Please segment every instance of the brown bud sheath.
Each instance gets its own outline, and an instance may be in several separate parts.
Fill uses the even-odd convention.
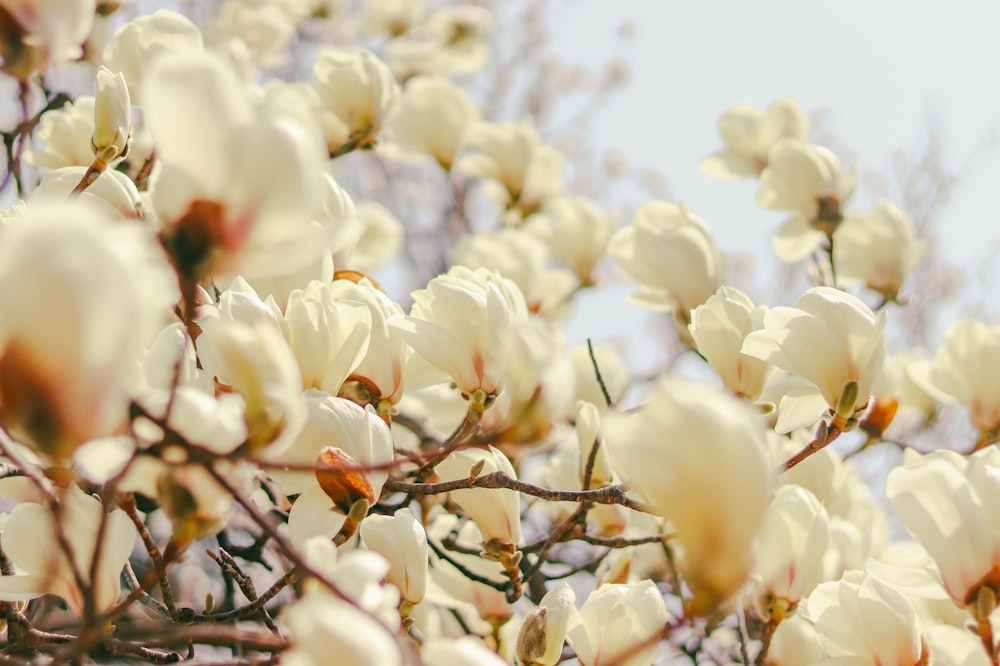
[[[371,507],[375,502],[373,491],[366,475],[358,469],[359,463],[339,447],[327,447],[318,455],[316,477],[320,486],[340,512],[346,515],[350,513],[352,506],[360,499],[366,500]]]

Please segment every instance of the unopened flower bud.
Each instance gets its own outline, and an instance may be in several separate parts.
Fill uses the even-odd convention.
[[[128,89],[122,72],[115,74],[103,66],[97,71],[97,92],[95,100],[95,127],[92,142],[95,157],[105,162],[126,156],[131,138],[131,103]]]
[[[356,460],[340,448],[327,447],[318,455],[316,477],[320,486],[338,510],[349,516],[357,500],[365,499],[371,507],[375,500],[372,488],[366,475],[358,469],[359,465]]]

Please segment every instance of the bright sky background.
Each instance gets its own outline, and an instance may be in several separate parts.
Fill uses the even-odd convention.
[[[997,188],[1000,182],[1000,45],[995,33],[1000,23],[1000,3],[985,0],[951,3],[928,0],[845,0],[830,2],[792,0],[675,2],[670,0],[553,0],[549,16],[555,50],[570,62],[598,66],[615,53],[615,27],[631,18],[636,32],[623,53],[632,68],[632,82],[600,111],[586,140],[600,147],[618,147],[632,162],[654,168],[668,177],[678,200],[686,202],[712,227],[724,251],[750,251],[756,258],[759,280],[768,280],[772,258],[769,240],[782,215],[757,210],[754,204],[755,182],[719,182],[696,170],[697,162],[722,145],[714,125],[726,108],[743,103],[763,107],[782,95],[795,96],[808,113],[824,112],[824,129],[836,135],[855,155],[860,172],[886,172],[894,151],[918,155],[932,126],[940,129],[946,165],[961,170],[959,186],[938,221],[947,255],[971,271],[992,258],[1000,246]],[[627,304],[586,322],[590,334],[600,338],[634,316]],[[855,204],[867,209],[871,198],[862,190]],[[982,289],[970,272],[967,289]]]

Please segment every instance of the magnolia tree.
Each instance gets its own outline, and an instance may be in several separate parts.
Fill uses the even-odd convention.
[[[3,134],[7,163],[2,186],[19,199],[0,216],[0,490],[5,498],[0,542],[0,598],[6,634],[1,663],[400,664],[643,665],[658,663],[997,665],[993,620],[1000,587],[1000,391],[1000,328],[971,320],[954,323],[936,354],[887,347],[886,329],[908,306],[907,281],[926,249],[906,211],[886,200],[865,211],[850,207],[856,177],[829,149],[807,142],[808,118],[793,99],[727,110],[719,122],[722,147],[699,166],[715,178],[757,180],[757,206],[785,215],[772,240],[779,260],[810,263],[811,286],[789,305],[759,306],[726,277],[726,259],[708,226],[686,205],[650,200],[622,224],[564,180],[564,156],[537,128],[549,79],[518,85],[496,55],[492,13],[483,6],[425,6],[421,0],[369,0],[357,14],[331,0],[233,1],[186,5],[191,17],[163,10],[147,15],[94,0],[0,2],[3,65],[16,119]],[[632,378],[613,346],[566,347],[564,326],[579,294],[608,284],[610,265],[637,285],[633,304],[665,313],[673,332],[650,345],[678,345],[703,372]],[[882,441],[905,453],[876,493],[855,467]],[[976,428],[971,440],[930,436],[942,402]],[[420,284],[394,299],[373,276],[386,266],[405,266]],[[485,83],[528,102],[526,116],[504,118],[497,96],[471,94]],[[913,538],[888,539],[896,519]],[[601,96],[614,76],[586,84]]]

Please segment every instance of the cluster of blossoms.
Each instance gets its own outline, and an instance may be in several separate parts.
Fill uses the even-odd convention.
[[[829,149],[807,143],[808,119],[793,99],[729,110],[718,123],[725,146],[700,165],[712,177],[758,179],[757,205],[787,214],[774,236],[774,252],[787,263],[813,258],[811,285],[789,306],[760,307],[726,278],[726,258],[707,224],[685,205],[651,200],[622,225],[596,201],[571,194],[561,153],[529,120],[500,118],[461,84],[490,62],[492,14],[481,6],[426,7],[422,0],[368,0],[359,16],[335,0],[223,0],[200,25],[173,11],[137,16],[126,2],[0,2],[0,69],[18,91],[22,118],[4,137],[9,157],[3,186],[20,198],[0,214],[0,589],[5,628],[4,664],[229,659],[238,664],[518,664],[525,666],[696,663],[951,665],[999,664],[993,622],[1000,595],[1000,383],[1000,328],[969,320],[952,325],[935,357],[887,351],[887,328],[924,250],[905,211],[886,200],[863,212],[848,209],[856,181]],[[632,378],[614,346],[567,345],[565,324],[581,293],[607,284],[609,263],[639,286],[634,304],[669,314],[683,353],[704,360],[708,383],[665,370],[651,379]],[[449,265],[411,293],[392,297],[373,275],[395,265],[414,231],[408,212],[386,198],[368,201],[351,177],[404,164],[447,185],[442,215]],[[906,451],[886,478],[884,496],[912,540],[891,540],[887,510],[849,457],[884,441]],[[944,403],[967,407],[973,441],[915,447],[901,440],[927,430]],[[51,93],[45,77],[55,70],[77,74],[92,94]]]

